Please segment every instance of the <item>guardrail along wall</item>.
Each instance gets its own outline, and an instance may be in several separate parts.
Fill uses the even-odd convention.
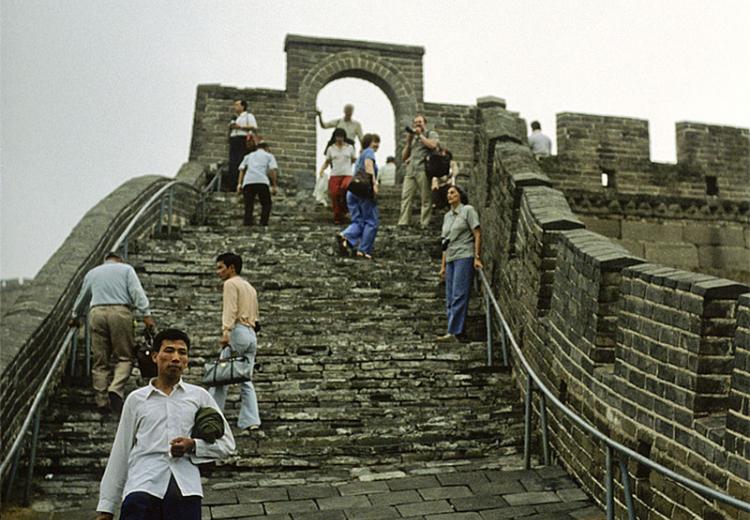
[[[4,345],[0,356],[0,414],[2,458],[6,455],[44,378],[47,374],[57,351],[61,348],[72,306],[86,272],[99,263],[144,203],[172,179],[156,176],[142,176],[127,181],[86,213],[62,245],[47,262],[29,285],[20,292],[13,305],[4,308],[0,328]],[[178,227],[195,214],[198,200],[197,188],[205,183],[206,170],[203,165],[194,162],[185,164],[178,173],[173,200],[173,226]],[[131,232],[132,239],[148,233],[158,224],[159,206],[158,201],[145,213]]]
[[[702,483],[747,501],[750,496],[748,473],[750,467],[748,371],[750,300],[750,287],[737,282],[648,263],[610,239],[587,229],[572,211],[562,192],[552,188],[549,180],[517,134],[516,126],[503,113],[492,123],[492,115],[482,109],[488,161],[472,178],[472,202],[481,211],[485,267],[519,344],[544,381],[561,400],[606,434],[660,463]],[[638,517],[656,519],[692,518],[715,519],[741,517],[739,512],[706,501],[666,479],[630,463]],[[561,461],[596,498],[604,501],[605,450],[549,407],[551,441]],[[620,504],[617,517],[626,517]]]

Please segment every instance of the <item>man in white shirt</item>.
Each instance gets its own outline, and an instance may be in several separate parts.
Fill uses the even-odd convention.
[[[326,158],[319,172],[319,177],[323,176],[326,168],[331,165],[331,171],[328,183],[328,189],[331,199],[334,222],[336,224],[341,224],[347,211],[346,200],[347,189],[352,177],[352,165],[356,160],[355,150],[353,146],[345,142],[346,132],[341,128],[334,129],[334,143],[326,149]]]
[[[551,142],[550,138],[541,132],[541,124],[537,121],[533,121],[531,124],[532,133],[528,137],[529,144],[532,151],[536,157],[545,156],[549,156],[551,153]]]
[[[232,192],[236,189],[238,176],[238,168],[243,158],[247,153],[247,136],[257,130],[257,123],[255,117],[246,110],[248,106],[246,100],[238,99],[233,102],[233,109],[235,116],[231,121],[229,126],[230,130],[229,139],[229,169],[228,176],[223,179],[223,189],[228,192]]]
[[[326,122],[323,121],[321,112],[317,111],[318,120],[323,129],[336,128],[341,128],[345,130],[347,139],[353,141],[356,137],[361,146],[363,135],[361,123],[352,119],[354,108],[353,104],[346,104],[344,107],[344,118],[336,119]]]
[[[243,193],[244,201],[244,218],[243,222],[245,226],[253,226],[253,219],[254,201],[256,196],[260,199],[261,207],[261,215],[260,222],[261,226],[267,226],[271,211],[272,203],[271,194],[276,195],[277,189],[278,166],[275,157],[270,153],[268,143],[260,141],[256,150],[246,155],[239,166],[240,175],[236,190]]]
[[[106,469],[100,485],[100,497],[97,508],[97,520],[111,520],[121,500],[120,520],[160,520],[165,519],[200,520],[202,491],[201,478],[197,464],[207,462],[230,455],[235,450],[235,442],[229,426],[223,417],[224,435],[213,443],[191,437],[196,412],[205,406],[218,410],[218,406],[205,389],[182,381],[181,376],[188,363],[189,336],[179,329],[166,329],[155,335],[154,345],[160,349],[152,355],[158,369],[158,376],[150,381],[149,385],[132,392],[126,399]]]

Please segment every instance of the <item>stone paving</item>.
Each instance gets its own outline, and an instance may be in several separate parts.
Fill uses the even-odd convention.
[[[380,199],[383,216],[375,263],[339,258],[332,254],[334,227],[322,220],[320,211],[295,201],[278,198],[269,229],[237,229],[240,207],[235,196],[219,194],[212,198],[207,225],[187,227],[176,240],[150,240],[135,245],[132,260],[150,297],[158,324],[184,327],[192,335],[190,382],[199,379],[203,362],[215,355],[220,303],[212,258],[219,252],[233,248],[246,258],[245,274],[259,291],[262,324],[258,362],[264,367],[254,378],[264,427],[258,433],[237,437],[238,454],[216,466],[206,483],[204,518],[344,519],[395,518],[441,519],[540,518],[598,518],[598,511],[557,467],[521,472],[518,454],[522,440],[521,405],[512,375],[506,369],[486,369],[483,314],[476,297],[470,310],[469,341],[455,346],[436,345],[433,337],[445,326],[442,296],[436,285],[436,242],[433,231],[397,229],[393,224],[398,204],[398,190],[385,190]],[[114,435],[115,421],[91,411],[92,393],[85,383],[59,389],[56,408],[48,410],[43,421],[37,474],[50,476],[35,480],[32,507],[38,518],[90,518],[98,496],[98,481]],[[239,395],[235,386],[231,388],[226,412],[231,424],[236,423]]]

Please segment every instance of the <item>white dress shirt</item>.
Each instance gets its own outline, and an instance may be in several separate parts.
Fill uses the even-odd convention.
[[[214,400],[206,390],[201,387],[179,381],[169,396],[155,387],[151,384],[130,393],[125,401],[114,442],[103,478],[100,485],[100,498],[97,508],[98,512],[114,513],[125,496],[134,492],[144,492],[159,498],[164,498],[172,475],[184,496],[203,496],[199,468],[193,463],[202,463],[229,455],[235,450],[235,442],[229,425],[224,418],[224,436],[212,444],[195,438],[195,453],[181,457],[171,457],[169,442],[177,437],[190,437],[195,415],[199,408],[209,406],[219,410]]]
[[[257,123],[255,117],[250,112],[244,111],[235,119],[235,123],[240,126],[245,127],[250,126],[257,129]],[[241,136],[246,136],[251,132],[243,128],[233,128],[230,132],[230,137]]]

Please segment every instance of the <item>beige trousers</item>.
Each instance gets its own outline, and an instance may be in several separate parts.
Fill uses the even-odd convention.
[[[108,392],[114,392],[124,399],[124,388],[130,375],[135,351],[133,316],[129,307],[122,305],[113,305],[109,306],[94,306],[89,313],[89,322],[91,333],[92,365],[92,385],[96,393],[96,405],[101,407],[108,404]],[[115,360],[114,374],[111,369],[111,361],[114,356]]]
[[[420,225],[426,228],[429,224],[432,212],[432,196],[430,183],[423,171],[417,172],[408,172],[404,179],[401,198],[401,202],[400,215],[398,225],[409,225],[411,220],[412,206],[412,201],[418,191],[420,196]]]

